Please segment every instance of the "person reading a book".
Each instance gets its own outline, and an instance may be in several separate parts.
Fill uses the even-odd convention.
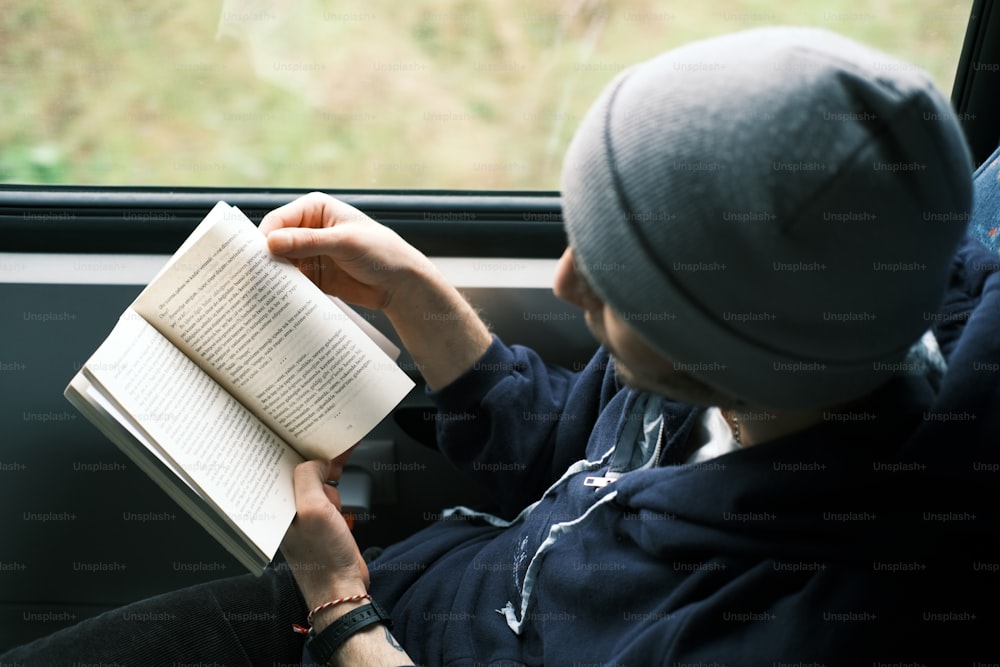
[[[313,609],[306,656],[334,664],[586,664],[862,664],[918,660],[930,665],[943,645],[952,659],[981,648],[997,575],[974,564],[995,562],[997,527],[988,497],[994,480],[971,464],[995,460],[997,378],[976,369],[998,360],[998,283],[985,251],[964,238],[971,202],[970,156],[949,104],[921,71],[829,32],[787,28],[754,30],[692,44],[625,70],[600,96],[579,127],[566,156],[561,193],[569,246],[557,265],[554,292],[581,309],[601,348],[586,367],[575,372],[546,364],[527,348],[502,343],[426,257],[389,229],[335,198],[315,192],[267,214],[260,225],[272,253],[289,258],[324,291],[386,314],[416,362],[439,409],[438,440],[443,453],[494,491],[497,506],[488,513],[461,507],[366,564],[337,508],[336,480],[342,462],[309,461],[294,472],[297,515],[281,546],[288,564],[231,585],[248,594],[242,603],[278,610],[252,645],[240,644],[245,625],[207,633],[218,646],[238,645],[258,665],[303,650],[287,627]],[[181,591],[160,604],[189,605],[194,594]],[[102,655],[127,655],[134,638]],[[369,604],[368,594],[386,610],[356,611]],[[215,655],[172,648],[171,656]],[[67,650],[67,635],[46,645]]]

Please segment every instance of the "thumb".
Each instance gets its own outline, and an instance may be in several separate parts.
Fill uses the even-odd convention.
[[[272,254],[288,258],[303,258],[326,254],[330,254],[336,249],[338,233],[334,228],[281,228],[270,232],[266,237],[269,250]]]

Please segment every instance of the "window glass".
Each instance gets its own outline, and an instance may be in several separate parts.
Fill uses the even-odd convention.
[[[823,2],[632,0],[241,0],[182,2],[160,0],[1,0],[0,19],[0,182],[117,185],[239,186],[355,188],[557,189],[562,155],[585,110],[608,81],[625,66],[691,40],[761,25],[794,24],[827,27],[877,46],[928,69],[945,92],[950,92],[969,12],[967,3],[938,0],[827,0]]]

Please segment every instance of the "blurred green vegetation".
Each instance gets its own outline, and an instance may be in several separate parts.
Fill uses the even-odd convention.
[[[176,3],[161,0],[0,1],[0,182],[122,185],[182,185],[362,188],[557,189],[562,154],[583,113],[607,82],[623,67],[689,41],[761,25],[792,24],[825,27],[850,35],[926,68],[945,91],[950,90],[969,13],[969,3],[940,0],[826,0],[816,3],[781,0],[720,0],[697,3],[666,0],[235,0]]]

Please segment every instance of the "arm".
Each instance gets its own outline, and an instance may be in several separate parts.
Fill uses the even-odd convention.
[[[587,448],[601,412],[616,393],[614,371],[608,367],[608,355],[601,350],[580,372],[549,365],[531,349],[517,345],[507,346],[497,339],[476,364],[476,371],[464,375],[448,386],[430,395],[439,410],[437,427],[438,447],[454,465],[486,486],[499,505],[499,515],[510,519],[540,496],[572,463],[582,458],[595,458],[603,454],[610,441],[588,452]]]
[[[345,456],[331,462],[309,461],[296,466],[294,481],[297,514],[282,544],[282,549],[308,607],[312,609],[326,601],[366,592],[369,579],[367,567],[339,509],[340,500],[338,491],[324,482],[339,477]],[[328,665],[399,666],[413,662],[385,626],[379,623],[365,628],[349,637],[333,655]],[[313,620],[313,632],[320,633],[342,615],[366,603],[359,601],[342,603],[318,612]]]
[[[343,202],[322,193],[310,193],[267,214],[260,225],[272,253],[291,259],[320,289],[357,305],[384,310],[432,391],[447,390],[435,397],[440,408],[447,414],[439,422],[442,448],[454,462],[490,478],[487,482],[499,492],[516,494],[516,498],[501,503],[516,514],[529,497],[534,500],[568,464],[581,457],[596,412],[601,373],[583,387],[577,381],[577,373],[546,366],[536,355],[520,347],[515,351],[494,342],[490,333],[471,306],[426,257],[391,230]],[[568,399],[574,407],[566,420],[561,418]],[[580,394],[570,399],[574,387]],[[564,434],[558,443],[557,430]]]
[[[456,289],[448,283],[429,259],[395,233],[347,204],[325,194],[314,192],[268,213],[261,222],[260,229],[267,237],[269,249],[273,254],[290,259],[325,292],[366,308],[384,311],[420,370],[429,387],[433,389],[444,387],[469,369],[490,345],[492,336],[474,310]]]
[[[406,652],[391,633],[388,628],[381,624],[374,624],[352,635],[334,655],[328,664],[339,666],[372,666],[397,667],[414,664]],[[331,614],[328,623],[325,618],[323,624],[316,622],[315,631],[320,632],[335,619],[337,615]]]

